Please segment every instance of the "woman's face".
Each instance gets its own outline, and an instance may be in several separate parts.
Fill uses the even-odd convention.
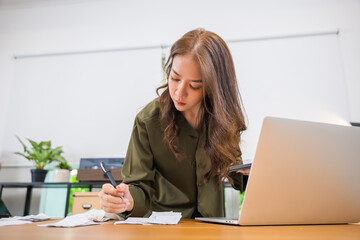
[[[168,83],[170,95],[175,106],[177,110],[181,112],[185,115],[196,117],[201,105],[201,101],[203,97],[203,88],[202,77],[200,68],[199,64],[195,61],[191,55],[176,55],[173,60],[171,71],[169,76]]]

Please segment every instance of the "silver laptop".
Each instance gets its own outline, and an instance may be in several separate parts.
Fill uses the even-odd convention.
[[[202,221],[241,225],[280,225],[303,224],[335,224],[360,222],[360,128],[277,118],[268,117],[264,120],[254,160],[252,166],[244,199],[239,218],[235,220],[220,218],[195,218]]]

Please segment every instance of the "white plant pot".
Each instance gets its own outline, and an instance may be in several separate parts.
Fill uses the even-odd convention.
[[[53,182],[69,182],[70,175],[70,171],[66,169],[55,169],[53,173]]]

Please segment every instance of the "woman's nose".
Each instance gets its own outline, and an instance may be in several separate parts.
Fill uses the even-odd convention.
[[[177,94],[179,98],[187,96],[186,95],[186,87],[184,83],[180,83],[177,88],[176,94]]]

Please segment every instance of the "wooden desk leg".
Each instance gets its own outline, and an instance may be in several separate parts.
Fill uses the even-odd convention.
[[[67,187],[66,201],[65,210],[64,217],[66,217],[68,213],[69,201],[70,194],[71,184],[69,183],[68,182]]]
[[[33,187],[31,186],[27,186],[26,198],[25,203],[24,212],[24,216],[30,215],[29,214],[31,202],[32,192]]]

